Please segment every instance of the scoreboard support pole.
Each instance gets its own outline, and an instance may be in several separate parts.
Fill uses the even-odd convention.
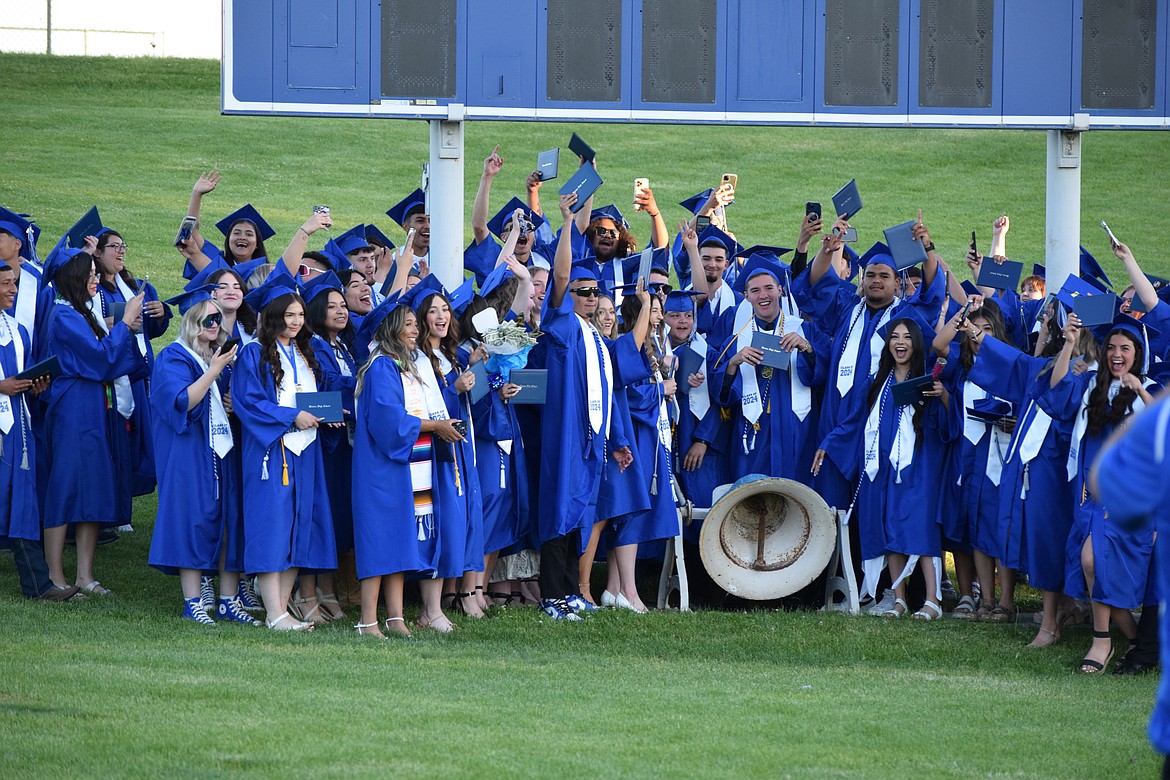
[[[1046,201],[1046,252],[1045,257],[1047,286],[1054,291],[1060,288],[1067,276],[1079,274],[1080,238],[1081,175],[1081,130],[1047,130]]]
[[[424,188],[427,195],[427,209],[430,216],[430,268],[448,290],[453,290],[463,282],[464,190],[464,161],[463,104],[449,105],[448,119],[428,119],[430,134],[430,153],[427,184]]]

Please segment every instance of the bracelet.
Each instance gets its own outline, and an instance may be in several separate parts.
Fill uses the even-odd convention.
[[[653,220],[653,218],[657,218],[659,215],[659,213],[654,213],[652,214],[648,212],[647,213]]]
[[[310,235],[307,230],[305,230],[302,225],[302,227],[298,227],[298,231],[301,232],[305,233],[306,237]]]
[[[933,242],[925,246],[925,251],[929,253],[935,251],[935,246]]]

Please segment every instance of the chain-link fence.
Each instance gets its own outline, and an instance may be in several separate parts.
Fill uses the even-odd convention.
[[[0,52],[46,53],[55,55],[126,56],[152,56],[217,58],[220,54],[221,20],[220,0],[184,0],[183,4],[158,0],[104,0],[98,4],[91,0],[0,0]]]

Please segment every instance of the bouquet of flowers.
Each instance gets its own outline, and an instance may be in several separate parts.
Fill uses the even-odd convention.
[[[484,346],[489,355],[486,367],[489,373],[498,375],[506,382],[512,368],[522,368],[526,365],[529,352],[536,343],[536,337],[515,321],[506,321],[482,334]]]

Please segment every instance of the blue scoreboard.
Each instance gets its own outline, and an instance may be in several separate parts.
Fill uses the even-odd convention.
[[[225,0],[222,110],[226,113],[446,119],[455,105],[462,119],[804,125],[1166,129],[1170,124],[1168,105],[1170,19],[1166,0],[380,0]]]

